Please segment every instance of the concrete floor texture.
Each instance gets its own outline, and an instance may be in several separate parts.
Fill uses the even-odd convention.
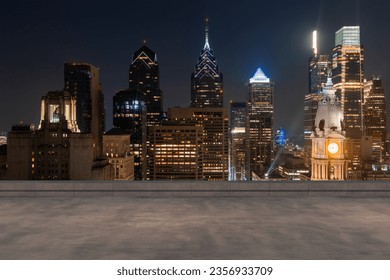
[[[46,197],[22,198],[0,197],[0,259],[158,259],[356,259],[390,259],[390,198],[300,197],[159,197],[155,198],[125,197],[94,197],[76,198]]]

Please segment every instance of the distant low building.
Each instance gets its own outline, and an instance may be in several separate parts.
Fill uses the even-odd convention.
[[[115,180],[134,180],[134,156],[131,152],[131,146],[130,137],[131,137],[129,133],[119,128],[113,128],[103,135],[103,149],[104,155],[108,158],[110,163],[114,170]]]

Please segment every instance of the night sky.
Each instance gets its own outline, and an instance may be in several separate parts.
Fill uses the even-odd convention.
[[[308,90],[307,60],[311,53],[311,33],[316,28],[319,33],[319,53],[330,53],[334,43],[334,32],[346,25],[361,25],[361,41],[365,49],[365,72],[367,77],[377,74],[382,76],[388,102],[390,93],[390,19],[389,15],[390,1],[382,0],[338,0],[232,1],[228,0],[222,1],[75,1],[9,1],[2,3],[0,10],[0,113],[0,131],[9,131],[12,125],[19,122],[39,124],[40,98],[49,91],[63,89],[63,62],[87,62],[99,67],[106,106],[106,130],[112,128],[112,97],[116,91],[128,87],[128,68],[133,54],[146,38],[149,47],[157,53],[160,70],[161,89],[164,93],[164,109],[174,106],[188,106],[190,101],[190,76],[204,43],[204,18],[208,16],[210,23],[210,43],[224,76],[225,104],[230,100],[245,100],[246,90],[245,85],[259,66],[275,83],[275,125],[284,127],[291,138],[303,133],[303,99]]]

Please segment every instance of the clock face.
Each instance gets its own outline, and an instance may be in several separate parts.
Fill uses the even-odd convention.
[[[332,142],[330,143],[329,143],[327,148],[329,153],[334,154],[338,152],[339,148],[338,144],[333,142]]]

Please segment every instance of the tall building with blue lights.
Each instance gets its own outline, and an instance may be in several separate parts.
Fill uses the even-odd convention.
[[[130,142],[131,151],[134,156],[134,180],[145,180],[147,177],[147,165],[146,161],[147,145],[147,111],[145,103],[141,100],[139,91],[122,90],[117,92],[113,98],[113,124],[115,128],[120,128],[131,135]]]
[[[251,178],[258,177],[262,177],[267,171],[270,166],[273,159],[273,143],[274,103],[274,84],[264,73],[261,68],[258,68],[254,76],[250,80],[248,86],[248,108],[249,118],[248,127],[250,142],[250,164]]]
[[[205,43],[203,49],[195,67],[195,69],[191,76],[191,107],[200,108],[210,108],[223,107],[223,76],[219,69],[214,53],[209,44],[209,32],[208,19],[206,19],[205,26]]]

